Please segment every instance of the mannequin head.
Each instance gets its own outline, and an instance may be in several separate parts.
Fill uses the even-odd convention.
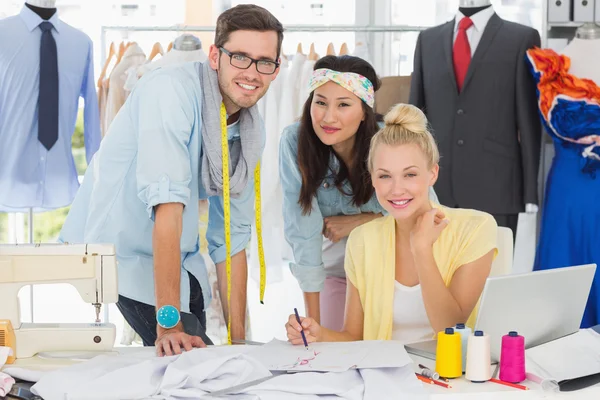
[[[491,0],[460,0],[459,3],[459,7],[480,7],[487,6],[491,5]]]
[[[33,6],[43,8],[56,8],[56,0],[27,0],[26,3]]]
[[[173,46],[174,50],[185,51],[189,51],[198,50],[202,48],[202,44],[199,38],[193,35],[189,34],[185,34],[180,36],[174,41]]]
[[[600,39],[600,25],[593,23],[586,23],[577,29],[576,34],[576,38],[588,40],[595,40]]]

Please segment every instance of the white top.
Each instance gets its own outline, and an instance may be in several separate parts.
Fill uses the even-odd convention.
[[[316,62],[315,60],[306,60],[303,64],[300,72],[299,81],[300,83],[298,95],[298,107],[295,114],[299,117],[301,116],[305,103],[310,95],[309,90],[309,83],[313,73]]]
[[[293,56],[292,62],[285,85],[285,93],[287,93],[286,97],[289,96],[289,100],[284,98],[284,101],[288,101],[292,104],[286,106],[286,107],[290,106],[292,111],[292,119],[300,118],[302,107],[299,102],[302,67],[305,61],[307,61],[307,56],[303,54],[298,53]],[[306,100],[307,99],[302,99],[302,105]]]
[[[473,56],[480,41],[483,35],[483,33],[490,19],[495,13],[493,6],[487,8],[478,12],[470,17],[473,22],[472,26],[466,30],[467,36],[471,50],[471,56]],[[454,36],[453,42],[457,37],[460,20],[466,16],[462,12],[458,11],[455,19]]]
[[[432,339],[434,335],[434,331],[430,324],[425,308],[420,284],[410,287],[404,286],[395,280],[395,287],[393,313],[393,323],[392,340],[397,340],[406,343],[412,343]]]
[[[125,102],[130,92],[124,88],[127,78],[129,69],[138,67],[142,65],[146,62],[146,56],[142,48],[136,43],[132,43],[125,52],[121,60],[114,68],[109,77],[109,87],[105,112],[105,128],[108,130],[112,122]]]

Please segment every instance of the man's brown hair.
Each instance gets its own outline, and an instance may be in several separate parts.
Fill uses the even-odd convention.
[[[229,35],[233,32],[239,30],[245,30],[265,32],[270,31],[276,32],[278,36],[278,42],[276,59],[280,56],[283,37],[283,27],[279,20],[268,11],[262,7],[251,4],[241,4],[225,11],[217,18],[215,37],[214,43],[216,47],[222,47],[229,39]]]

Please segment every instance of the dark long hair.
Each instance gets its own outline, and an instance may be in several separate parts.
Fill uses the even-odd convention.
[[[298,201],[305,215],[310,213],[312,206],[312,200],[325,177],[331,172],[329,162],[332,154],[337,157],[332,147],[324,144],[316,134],[313,128],[310,112],[314,92],[309,96],[304,105],[299,127],[298,148],[298,163],[302,178],[302,185]],[[335,177],[335,187],[344,194],[352,197],[352,201],[355,206],[362,206],[370,200],[374,192],[367,164],[370,142],[372,137],[378,130],[377,122],[380,117],[375,113],[373,109],[361,101],[365,118],[360,124],[356,133],[352,152],[355,160],[350,170],[339,157],[339,169]],[[359,74],[370,80],[376,92],[381,84],[374,69],[367,61],[353,56],[345,55],[343,56],[326,56],[318,60],[315,64],[314,69],[326,68],[340,72],[351,72]],[[348,179],[352,190],[351,194],[344,192],[343,185]]]

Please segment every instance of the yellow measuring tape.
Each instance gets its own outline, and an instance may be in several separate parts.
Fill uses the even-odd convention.
[[[222,102],[220,111],[221,129],[222,159],[223,183],[224,215],[224,230],[226,250],[227,297],[228,307],[229,312],[227,324],[228,324],[228,344],[232,344],[231,333],[231,224],[230,182],[229,169],[229,153],[227,131],[227,115],[225,106]],[[260,176],[260,162],[259,160],[254,173],[255,197],[255,219],[257,236],[260,271],[260,302],[264,305],[264,295],[266,284],[266,269],[263,246],[262,236],[261,213]]]

